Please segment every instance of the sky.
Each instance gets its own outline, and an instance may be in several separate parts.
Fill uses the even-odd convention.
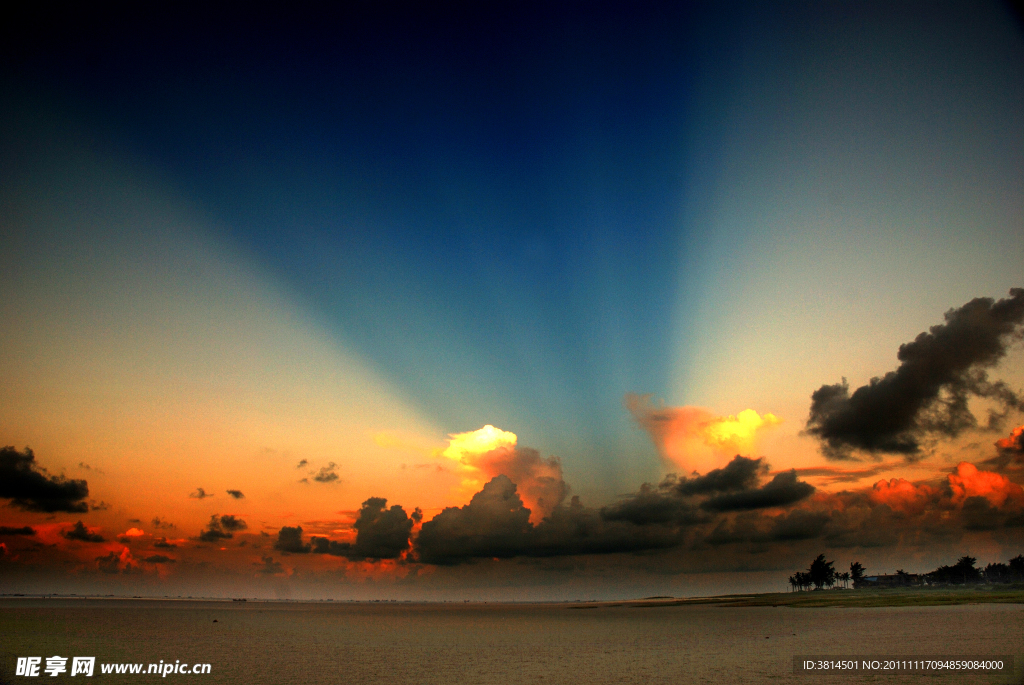
[[[858,560],[871,572],[926,571],[971,554],[982,566],[1024,553],[1024,26],[1012,6],[996,3],[423,3],[386,2],[238,13],[223,7],[30,9],[0,30],[0,295],[0,574],[8,591],[352,599],[571,599],[785,590],[787,577],[822,552],[841,569]]]

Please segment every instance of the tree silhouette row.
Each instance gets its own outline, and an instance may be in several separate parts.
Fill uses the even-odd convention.
[[[1005,583],[1024,582],[1024,555],[1019,555],[1005,563],[990,563],[983,570],[976,567],[976,558],[964,555],[952,566],[944,565],[926,574],[911,574],[899,568],[893,576],[884,576],[890,581],[885,586],[908,586],[916,584],[943,585],[962,585],[982,583]],[[811,563],[807,571],[798,571],[788,579],[792,589],[802,591],[812,589],[818,590],[840,586],[846,588],[852,580],[854,588],[875,586],[876,581],[869,581],[863,565],[858,562],[851,563],[849,572],[836,572],[833,561],[827,561],[824,554],[819,554]]]

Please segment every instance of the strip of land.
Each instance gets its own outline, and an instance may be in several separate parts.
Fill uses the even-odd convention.
[[[787,592],[759,595],[726,595],[718,597],[698,597],[683,599],[660,599],[638,600],[629,604],[639,607],[649,607],[678,604],[714,604],[720,606],[788,606],[803,608],[830,606],[845,607],[898,606],[941,606],[953,604],[985,604],[989,603],[1024,604],[1024,586],[1016,584],[1011,587],[998,587],[986,586],[962,588],[909,588],[878,590],[816,590],[805,592]]]
[[[1024,604],[1024,585],[1014,583],[1012,586],[934,587],[890,589],[829,590],[762,594],[733,595],[693,598],[653,598],[623,602],[596,603],[577,606],[626,606],[638,608],[649,608],[684,605],[713,605],[725,607],[750,607],[763,606],[805,608],[824,607],[875,607],[930,606],[993,603],[1007,603]]]

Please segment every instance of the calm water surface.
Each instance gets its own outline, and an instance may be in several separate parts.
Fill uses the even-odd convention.
[[[568,605],[272,603],[111,600],[0,599],[0,683],[79,681],[63,676],[31,679],[14,676],[16,656],[95,656],[99,662],[196,662],[212,664],[210,675],[100,675],[98,666],[94,678],[103,682],[232,683],[393,683],[397,684],[508,683],[816,683],[904,682],[909,683],[1023,683],[1024,675],[1024,606],[995,604],[936,607],[855,609],[733,608],[698,606],[572,608]],[[792,656],[894,654],[1015,655],[1014,676],[810,676],[793,674]]]

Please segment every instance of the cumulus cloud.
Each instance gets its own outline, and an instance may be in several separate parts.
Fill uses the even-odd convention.
[[[535,449],[518,446],[516,434],[488,425],[473,432],[450,434],[449,445],[441,454],[457,462],[466,477],[463,485],[477,488],[484,482],[502,474],[516,484],[519,496],[531,513],[530,522],[538,523],[564,501],[570,490],[563,478],[560,460],[553,456],[545,458]]]
[[[423,524],[416,542],[418,556],[423,562],[442,564],[451,563],[475,557],[493,557],[506,558],[522,554],[525,549],[526,537],[532,527],[529,520],[530,515],[516,491],[516,486],[506,475],[499,475],[484,485],[483,489],[473,496],[469,504],[459,508],[453,507],[446,508],[431,520]]]
[[[654,403],[651,395],[638,395],[629,393],[624,396],[624,403],[638,425],[648,433],[660,455],[668,461],[686,471],[703,471],[716,466],[733,454],[754,451],[759,435],[764,431],[782,422],[770,412],[762,415],[751,409],[742,410],[738,415],[718,416],[703,408],[690,406],[670,407]]]
[[[920,453],[922,440],[929,436],[954,436],[979,425],[967,404],[971,396],[989,398],[999,405],[1004,413],[990,412],[989,425],[995,428],[1007,410],[1024,408],[1024,399],[1001,381],[990,381],[986,372],[1003,358],[1011,342],[1021,336],[1020,326],[1024,317],[1024,289],[1014,288],[1007,299],[977,298],[945,314],[945,323],[934,327],[898,349],[899,368],[849,393],[848,382],[822,386],[814,392],[806,432],[821,440],[823,454],[830,459],[848,459],[858,452],[874,455],[892,453],[914,457]]]
[[[1024,490],[1018,485],[1012,482],[1005,476],[995,472],[979,470],[975,465],[967,462],[961,462],[947,478],[949,488],[952,494],[951,499],[954,504],[963,504],[968,498],[979,497],[986,499],[994,507],[1001,507],[1008,502],[1013,505],[1024,506]]]
[[[167,549],[176,548],[177,546],[175,543],[168,542],[166,538],[160,538],[153,543],[154,547]]]
[[[216,542],[220,540],[232,538],[234,532],[248,528],[246,522],[232,515],[227,515],[221,516],[214,514],[207,525],[206,529],[202,531],[198,537],[199,540],[205,542]]]
[[[798,480],[793,472],[780,474],[759,488],[760,477],[768,470],[762,459],[751,459],[737,455],[728,465],[701,476],[679,479],[671,475],[656,486],[644,484],[639,491],[599,510],[587,508],[574,496],[568,505],[562,504],[534,525],[513,481],[504,475],[494,477],[464,507],[450,507],[423,524],[414,544],[416,556],[421,562],[435,564],[457,564],[477,558],[535,557],[632,552],[680,546],[691,530],[713,523],[724,512],[789,506],[809,496],[815,488]]]
[[[290,553],[310,553],[312,546],[310,543],[304,543],[302,539],[302,534],[303,530],[301,526],[293,527],[284,526],[279,530],[278,537],[273,546],[277,550]]]
[[[328,483],[336,481],[340,478],[335,471],[337,465],[333,462],[329,462],[327,466],[321,467],[317,474],[314,476],[314,480],[321,483]]]
[[[531,523],[528,509],[522,503],[511,480],[502,475],[492,479],[464,506],[447,508],[423,525],[414,545],[416,556],[421,562],[442,565],[460,564],[478,558],[540,557],[631,552],[668,548],[680,544],[687,523],[691,523],[691,517],[677,512],[655,517],[617,510],[621,515],[584,507],[576,496],[568,504],[557,507],[537,525]]]
[[[0,448],[0,498],[10,499],[13,505],[23,510],[48,513],[59,512],[84,513],[88,510],[88,504],[84,501],[89,492],[87,482],[83,480],[68,479],[63,476],[50,476],[44,467],[39,466],[31,449],[27,448],[22,452],[11,446]]]
[[[996,441],[995,445],[997,452],[996,456],[984,462],[987,465],[995,466],[997,470],[1017,469],[1024,468],[1024,424],[1013,429],[1008,437]]]
[[[695,495],[745,490],[755,487],[758,483],[760,476],[769,470],[762,458],[754,459],[736,455],[726,467],[712,470],[702,476],[681,479],[675,487],[675,491],[682,495]]]
[[[102,572],[111,574],[118,573],[131,573],[137,570],[137,565],[129,550],[126,546],[120,554],[113,551],[104,556],[95,558],[99,568]]]
[[[871,487],[834,493],[822,493],[781,514],[750,512],[722,516],[716,519],[713,529],[703,540],[710,545],[745,544],[761,545],[785,541],[816,540],[832,548],[904,545],[925,546],[951,543],[968,531],[992,531],[1024,527],[1024,495],[1019,487],[998,473],[983,471],[966,462],[960,464],[943,480],[932,482],[912,482],[898,478],[878,481]]]
[[[356,543],[333,542],[321,537],[312,538],[313,551],[341,556],[354,560],[373,559],[392,559],[397,558],[410,547],[410,536],[414,523],[421,519],[421,513],[417,508],[410,517],[400,505],[393,505],[387,509],[387,499],[372,497],[363,503],[356,521],[353,526],[357,532]]]
[[[241,499],[246,496],[239,490],[226,490],[227,494],[236,499]]]
[[[189,494],[189,498],[202,499],[215,496],[211,493],[206,493],[204,488],[198,487],[195,492]]]
[[[702,476],[678,479],[672,474],[656,487],[646,484],[635,495],[602,509],[602,515],[608,520],[627,520],[639,525],[677,521],[695,522],[701,519],[696,510],[720,512],[770,508],[791,505],[807,497],[814,492],[814,487],[799,480],[794,470],[779,473],[768,483],[758,488],[760,477],[769,471],[763,459],[753,459],[737,455],[723,468],[713,470]]]
[[[80,520],[70,529],[62,532],[62,536],[69,540],[73,540],[93,543],[104,542],[104,538],[97,533],[93,533],[88,530]]]
[[[799,481],[796,472],[792,471],[777,474],[770,482],[759,488],[747,489],[715,496],[703,502],[701,506],[705,510],[722,512],[780,507],[793,504],[811,495],[816,488],[805,482]]]
[[[894,478],[887,481],[883,479],[876,482],[868,493],[870,501],[876,504],[884,504],[897,511],[908,514],[918,514],[935,501],[939,494],[939,490],[925,483],[913,483],[902,478]]]
[[[254,564],[257,568],[257,573],[264,575],[274,575],[283,574],[285,571],[281,564],[273,559],[271,556],[266,556],[261,558],[262,563]]]
[[[300,469],[308,465],[308,460],[304,459],[303,459],[299,461],[296,467]]]
[[[678,482],[670,476],[656,487],[646,483],[641,486],[638,492],[618,502],[601,508],[600,515],[605,521],[625,521],[640,527],[655,524],[686,523],[694,523],[704,519],[698,507],[690,501],[679,496],[677,488]]]
[[[224,515],[220,517],[220,523],[224,530],[235,532],[247,529],[248,527],[245,521],[233,515]]]

